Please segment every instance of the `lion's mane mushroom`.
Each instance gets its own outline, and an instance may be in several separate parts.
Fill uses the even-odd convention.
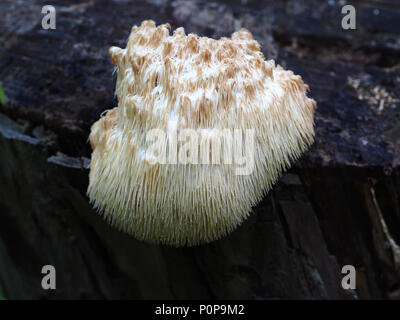
[[[317,103],[305,95],[309,87],[304,84],[301,77],[276,65],[273,60],[265,61],[259,45],[245,28],[232,34],[231,38],[212,39],[191,34],[185,35],[184,28],[179,28],[170,35],[168,24],[157,26],[150,20],[132,28],[126,49],[111,47],[110,54],[118,72],[116,94],[118,98],[118,107],[108,111],[91,127],[90,142],[93,150],[90,168],[90,181],[87,193],[94,205],[110,223],[144,241],[179,246],[190,246],[215,240],[231,232],[248,216],[251,209],[272,186],[282,172],[313,143],[313,115]],[[171,132],[190,128],[195,130],[208,129],[254,129],[254,169],[250,175],[236,175],[233,164],[164,164],[151,162],[146,155],[147,142],[146,133],[155,128]]]

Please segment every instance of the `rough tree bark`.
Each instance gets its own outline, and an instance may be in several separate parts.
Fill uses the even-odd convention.
[[[0,78],[9,102],[0,108],[0,283],[7,298],[162,298],[337,299],[400,298],[400,292],[400,47],[400,6],[397,1],[358,1],[355,5],[357,12],[357,29],[345,31],[341,27],[342,13],[338,1],[175,1],[161,0],[123,1],[53,0],[57,15],[56,30],[42,30],[41,24],[43,0],[24,1],[4,0],[0,2]],[[316,114],[316,141],[312,148],[280,181],[255,209],[250,219],[228,237],[205,246],[179,249],[145,244],[108,226],[89,204],[86,195],[90,150],[87,140],[90,126],[103,110],[117,105],[113,93],[115,81],[107,48],[112,45],[124,46],[131,27],[150,17],[158,23],[169,22],[173,28],[184,26],[186,31],[213,37],[227,36],[240,27],[247,27],[262,45],[265,56],[300,74],[311,89],[310,95],[319,102]],[[41,267],[47,264],[55,265],[57,272],[57,291],[44,291],[41,287]],[[347,291],[341,287],[341,267],[348,263],[357,268],[357,291]]]

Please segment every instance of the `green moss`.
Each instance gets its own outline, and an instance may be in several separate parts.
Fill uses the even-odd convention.
[[[7,102],[7,98],[4,92],[1,81],[0,84],[0,103],[2,104],[6,104]]]

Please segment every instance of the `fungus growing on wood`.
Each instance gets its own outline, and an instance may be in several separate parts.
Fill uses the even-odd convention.
[[[90,168],[90,179],[88,194],[92,203],[111,224],[141,240],[177,246],[191,246],[216,240],[228,234],[245,220],[251,210],[271,188],[281,173],[313,143],[313,118],[316,102],[306,96],[308,87],[299,76],[276,65],[273,60],[265,61],[258,42],[254,40],[250,32],[244,29],[232,34],[231,38],[213,39],[192,34],[186,35],[183,28],[176,29],[171,37],[168,24],[157,26],[150,20],[132,28],[126,49],[111,47],[110,54],[118,75],[116,89],[118,107],[108,111],[91,127],[90,142],[93,150]],[[154,137],[165,131],[165,137],[151,147],[149,136]],[[200,158],[204,161],[182,161]],[[222,136],[219,143],[213,143]],[[247,166],[247,170],[237,170]],[[244,162],[234,160],[241,158]]]

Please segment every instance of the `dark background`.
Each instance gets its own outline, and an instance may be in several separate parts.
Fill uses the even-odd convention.
[[[6,299],[100,298],[173,299],[217,298],[222,299],[400,299],[400,123],[400,2],[395,0],[335,1],[232,1],[158,0],[136,1],[121,0],[75,1],[1,0],[0,5],[0,78],[8,102],[0,104],[0,286]],[[91,124],[98,119],[101,112],[118,104],[114,97],[115,77],[107,49],[113,45],[124,47],[131,27],[146,19],[154,19],[157,24],[169,22],[173,29],[182,25],[187,32],[212,37],[228,36],[241,27],[249,29],[260,43],[266,59],[274,59],[285,68],[300,74],[311,89],[309,95],[317,101],[315,143],[255,209],[250,219],[228,237],[208,245],[179,249],[145,244],[108,226],[91,207],[86,196],[90,150],[87,140]],[[54,265],[57,271],[57,290],[44,291],[41,287],[41,267],[47,264]],[[357,290],[343,291],[341,268],[348,263],[357,269]],[[41,29],[42,5],[53,4],[57,11],[56,30]],[[356,30],[343,30],[341,9],[347,3],[356,7]]]

